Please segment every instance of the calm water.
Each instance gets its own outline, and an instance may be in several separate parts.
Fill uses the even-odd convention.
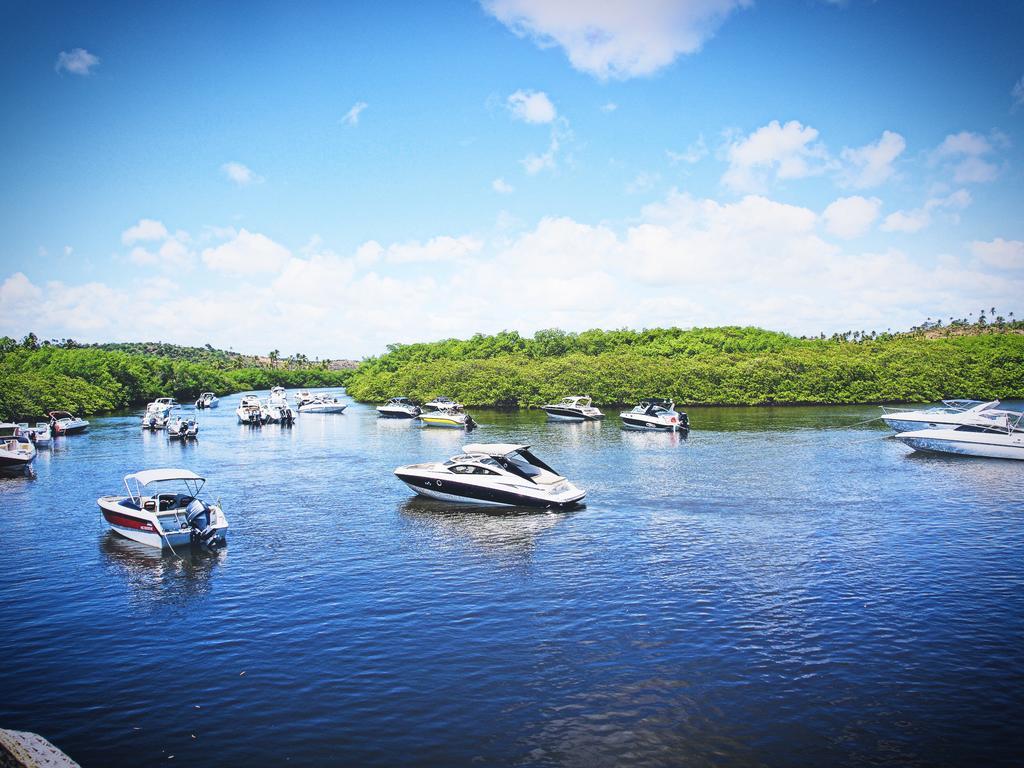
[[[85,766],[204,765],[620,765],[917,765],[1018,764],[1024,751],[1024,584],[1024,463],[915,456],[876,425],[848,426],[878,414],[876,408],[692,409],[690,437],[622,432],[615,417],[599,425],[546,424],[541,413],[473,412],[483,426],[471,440],[524,442],[589,493],[586,508],[568,514],[485,512],[416,499],[390,472],[397,464],[448,457],[465,442],[465,434],[378,420],[373,409],[355,404],[343,415],[302,415],[294,428],[237,426],[234,397],[202,415],[199,444],[180,445],[137,429],[137,414],[95,419],[90,433],[63,439],[37,459],[34,478],[0,479],[4,544],[0,551],[0,725],[43,733]],[[106,531],[94,499],[119,490],[124,473],[160,466],[184,466],[207,475],[231,522],[227,551],[183,560],[135,545]]]

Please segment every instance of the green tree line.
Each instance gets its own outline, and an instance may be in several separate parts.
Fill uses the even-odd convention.
[[[680,404],[748,405],[761,404],[823,404],[933,401],[957,396],[984,399],[1024,398],[1024,327],[1019,323],[936,335],[934,327],[901,334],[838,334],[828,338],[800,338],[755,328],[720,328],[587,331],[577,334],[550,329],[526,339],[514,331],[427,343],[390,346],[386,354],[363,361],[347,384],[347,392],[360,401],[373,402],[401,394],[423,402],[443,393],[469,405],[537,406],[571,394],[588,394],[601,404],[629,404],[650,396],[670,397]]]
[[[277,385],[292,387],[340,386],[344,384],[351,371],[329,371],[321,366],[294,368],[236,367],[231,359],[219,362],[205,356],[196,361],[183,357],[177,358],[74,345],[38,344],[31,334],[19,343],[8,337],[0,338],[0,419],[14,420],[37,419],[52,409],[67,410],[81,416],[143,404],[159,396],[173,396],[184,401],[194,399],[204,390],[221,394],[268,388]]]

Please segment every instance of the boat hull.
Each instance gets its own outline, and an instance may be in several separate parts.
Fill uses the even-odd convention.
[[[153,519],[123,506],[117,496],[98,500],[98,504],[104,519],[112,531],[128,539],[159,549],[178,548],[192,544],[192,532],[189,528],[160,532],[157,527],[158,523]],[[223,546],[226,541],[227,524],[225,523],[216,527],[213,544],[214,547]]]
[[[937,420],[931,420],[927,421],[915,419],[908,419],[904,417],[894,415],[880,417],[890,428],[899,433],[909,432],[922,430],[951,429],[959,425],[966,423],[965,421],[947,421]]]
[[[299,413],[343,413],[347,407],[347,404],[340,404],[324,405],[320,404],[312,405],[307,404],[298,406]]]
[[[512,506],[551,509],[571,509],[579,506],[586,494],[578,489],[569,494],[562,494],[553,498],[540,493],[534,495],[508,490],[479,486],[447,479],[440,479],[396,472],[396,474],[408,487],[419,495],[443,501],[478,505],[482,504],[502,506]]]
[[[675,431],[684,431],[688,428],[685,422],[679,421],[672,423],[654,419],[648,419],[640,418],[623,414],[620,416],[623,428],[638,430],[670,432]]]
[[[462,429],[466,428],[467,424],[465,420],[460,420],[447,417],[425,416],[419,416],[420,420],[425,426],[455,429]]]
[[[377,410],[379,418],[402,419],[414,419],[420,414],[414,411],[395,408],[395,409],[386,408],[382,407],[378,407]]]
[[[552,407],[541,407],[546,413],[549,420],[556,421],[577,422],[602,420],[605,415],[590,415],[571,409]]]
[[[973,457],[1024,460],[1024,433],[1015,432],[1010,434],[977,432],[960,432],[956,430],[917,430],[919,431],[897,434],[896,438],[916,451]]]

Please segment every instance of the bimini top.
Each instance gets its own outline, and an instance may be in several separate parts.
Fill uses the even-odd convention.
[[[482,454],[494,457],[503,457],[518,451],[527,450],[530,446],[526,445],[508,444],[469,444],[462,447],[465,454]]]
[[[204,478],[187,469],[179,469],[168,468],[162,469],[145,470],[124,477],[126,483],[130,480],[134,480],[140,485],[144,486],[154,482],[158,482],[174,480],[189,480],[206,481]]]
[[[47,414],[55,419],[68,418],[74,418],[72,414],[66,411],[52,411]]]

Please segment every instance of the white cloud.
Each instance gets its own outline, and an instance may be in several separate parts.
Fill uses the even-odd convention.
[[[877,142],[857,148],[844,148],[840,155],[845,165],[840,176],[848,186],[860,189],[878,186],[887,181],[895,175],[894,162],[905,149],[907,143],[900,134],[886,130]]]
[[[703,135],[700,135],[696,142],[691,143],[684,152],[677,152],[670,150],[666,150],[666,154],[672,164],[684,163],[687,164],[695,164],[708,155],[708,150]]]
[[[559,46],[564,50],[574,68],[603,80],[611,78],[624,79],[652,74],[673,62],[679,55],[696,53],[716,31],[733,10],[751,5],[751,0],[635,0],[628,4],[615,0],[596,0],[569,2],[551,2],[547,0],[483,0],[484,9],[521,37],[529,37],[541,48]]]
[[[1024,105],[1024,76],[1022,76],[1014,85],[1011,91],[1011,103],[1012,101],[1011,111],[1015,111]]]
[[[554,170],[558,164],[557,158],[565,142],[572,141],[573,135],[567,122],[563,117],[552,122],[549,145],[545,152],[538,154],[532,153],[526,156],[521,162],[527,174],[535,175],[545,170]]]
[[[749,192],[762,190],[772,179],[798,179],[824,172],[828,166],[828,155],[823,146],[817,143],[818,130],[794,120],[783,125],[774,121],[758,129],[746,137],[729,144],[727,148],[729,167],[721,179],[724,185],[737,192]]]
[[[972,201],[970,193],[965,189],[960,189],[945,197],[928,199],[921,208],[905,211],[897,211],[887,216],[880,227],[884,231],[912,233],[922,230],[932,223],[934,211],[946,211],[952,213],[955,221],[958,212],[968,207]]]
[[[279,271],[287,262],[291,255],[288,249],[262,234],[250,232],[243,228],[235,234],[233,238],[219,246],[203,249],[202,258],[207,267],[214,270],[245,276],[251,274],[273,272]]]
[[[405,264],[419,262],[452,262],[460,260],[479,251],[482,247],[481,241],[469,236],[456,237],[440,236],[431,239],[424,243],[416,241],[391,245],[384,253],[384,257],[389,263]]]
[[[264,179],[256,174],[244,164],[237,162],[229,162],[221,165],[221,170],[227,178],[239,186],[262,183]]]
[[[73,247],[69,245],[65,245],[63,249],[64,255],[67,256],[71,256],[73,252]]]
[[[824,211],[822,215],[826,229],[829,233],[844,239],[850,239],[863,235],[878,218],[882,202],[877,198],[865,198],[861,196],[853,196],[835,200]]]
[[[994,180],[999,173],[999,166],[987,158],[994,153],[997,145],[1005,145],[1008,140],[1001,133],[995,132],[989,137],[968,131],[963,131],[957,134],[948,135],[940,145],[932,154],[932,162],[941,166],[951,173],[955,182],[959,184],[968,183],[982,183]]]
[[[82,48],[76,48],[69,51],[63,51],[59,53],[55,64],[55,72],[66,72],[82,76],[88,76],[100,63],[100,58]]]
[[[503,179],[499,177],[493,180],[491,186],[494,191],[500,194],[510,194],[514,191],[514,187]]]
[[[357,101],[341,119],[342,123],[350,127],[358,125],[361,113],[369,106],[365,101]]]
[[[1004,269],[1020,270],[1024,268],[1024,242],[1017,240],[1008,241],[1001,238],[997,238],[989,242],[975,241],[970,244],[972,255],[984,264]]]
[[[609,113],[616,111],[618,109],[618,105],[613,102],[607,102],[601,106],[600,109],[602,112]]]
[[[123,244],[130,245],[140,241],[149,241],[162,240],[167,238],[169,234],[164,224],[157,220],[142,218],[136,224],[123,231],[121,235],[121,240]]]
[[[644,172],[640,172],[627,184],[625,190],[627,194],[634,194],[651,191],[660,179],[660,175],[656,173]]]
[[[518,90],[508,96],[506,102],[507,106],[514,118],[528,123],[545,124],[552,122],[557,117],[557,111],[547,95],[543,92]]]

